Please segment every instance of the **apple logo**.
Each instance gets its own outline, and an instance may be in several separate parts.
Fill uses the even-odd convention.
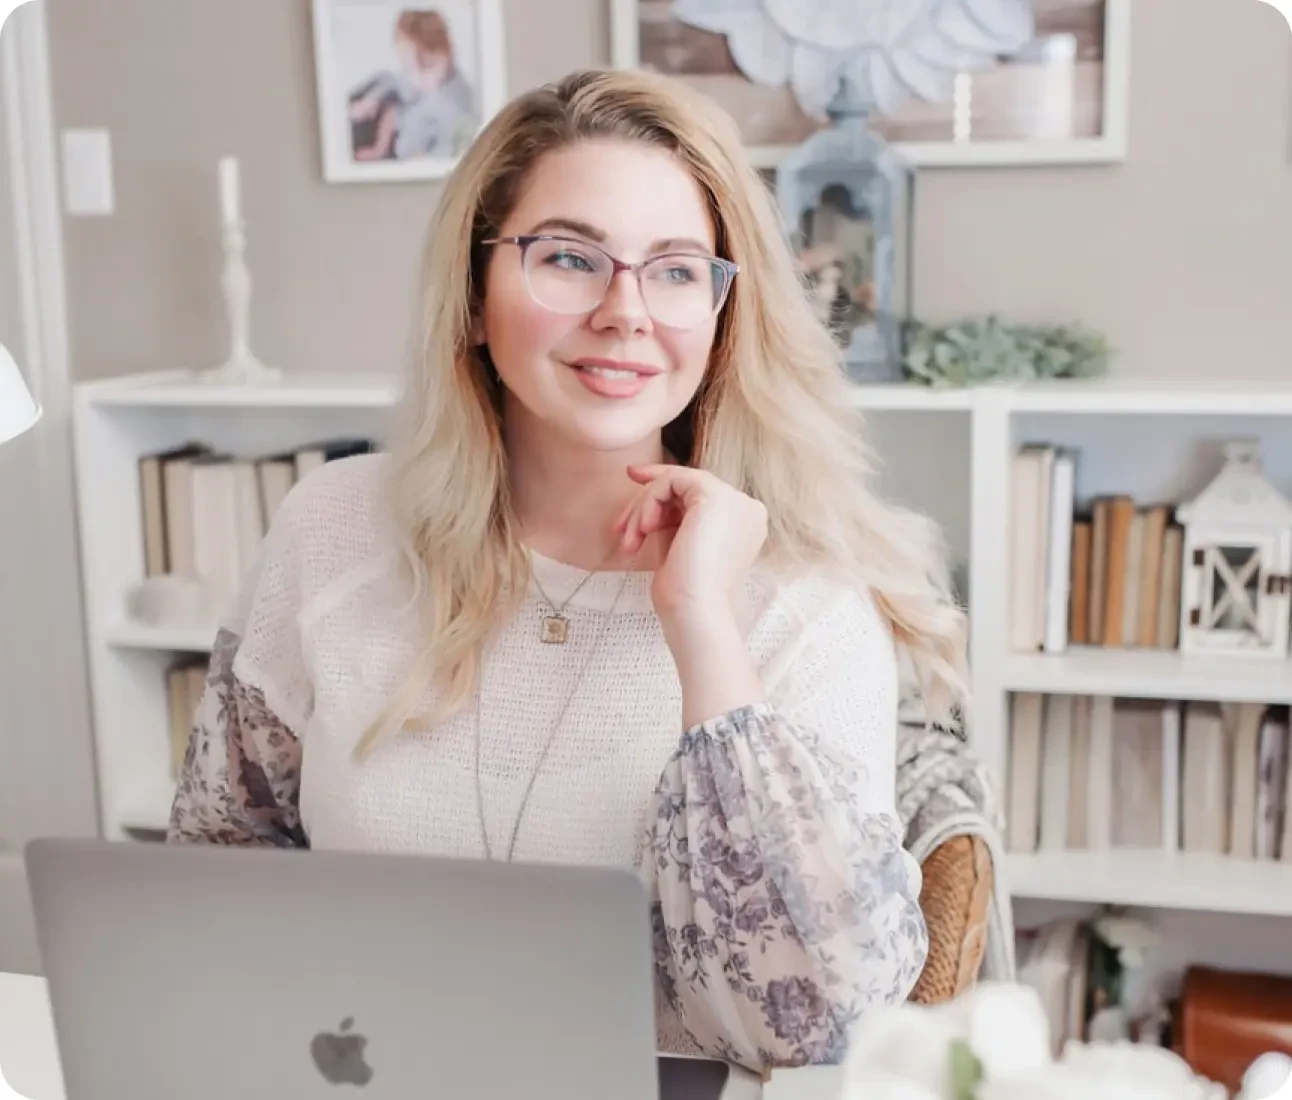
[[[337,1033],[321,1032],[313,1037],[310,1047],[312,1058],[322,1076],[331,1084],[348,1084],[361,1087],[367,1085],[373,1077],[373,1071],[366,1061],[364,1052],[368,1040],[365,1036],[353,1032],[354,1018],[348,1017],[342,1021]]]

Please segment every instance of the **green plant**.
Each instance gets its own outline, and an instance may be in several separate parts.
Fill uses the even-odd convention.
[[[1039,325],[1013,324],[993,315],[939,325],[911,322],[905,327],[902,369],[909,381],[932,386],[959,387],[999,380],[1027,381],[1039,379],[1090,377],[1106,372],[1111,349],[1103,336],[1077,325]]]

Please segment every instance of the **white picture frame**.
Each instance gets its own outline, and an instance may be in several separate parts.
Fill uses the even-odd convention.
[[[328,183],[404,182],[441,179],[448,175],[473,137],[501,109],[506,93],[502,0],[311,0],[322,172]],[[356,118],[350,109],[365,99],[372,116]]]
[[[943,140],[892,140],[892,145],[915,168],[1029,166],[1077,164],[1116,164],[1126,159],[1128,148],[1131,0],[1095,0],[1103,9],[1102,57],[1097,84],[1101,92],[1099,134],[1087,137],[1053,139],[961,141]],[[610,7],[612,65],[618,68],[641,68],[640,9],[644,3],[658,7],[668,0],[608,0]],[[773,169],[795,144],[762,144],[752,140],[745,145],[753,165],[761,169]],[[694,82],[700,87],[716,78],[707,74]]]

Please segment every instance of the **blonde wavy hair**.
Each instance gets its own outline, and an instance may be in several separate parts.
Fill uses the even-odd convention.
[[[510,502],[499,393],[487,356],[470,337],[482,294],[487,251],[479,242],[498,234],[531,170],[543,155],[580,141],[625,140],[667,148],[689,169],[710,203],[719,252],[741,268],[718,323],[708,372],[687,412],[665,429],[665,442],[678,460],[709,471],[765,504],[770,519],[764,557],[769,569],[827,568],[868,588],[907,658],[931,719],[948,720],[966,703],[965,614],[954,604],[939,530],[925,518],[882,501],[872,487],[874,465],[859,410],[833,338],[813,313],[773,199],[745,156],[732,120],[682,83],[644,71],[580,71],[510,101],[489,123],[449,176],[430,224],[423,270],[420,327],[410,377],[392,431],[390,493],[415,604],[425,624],[426,644],[403,683],[361,739],[359,753],[412,722],[436,723],[462,708],[473,696],[484,642],[493,629],[515,612],[529,585],[529,564]],[[439,702],[428,715],[414,716],[428,687],[439,687]]]

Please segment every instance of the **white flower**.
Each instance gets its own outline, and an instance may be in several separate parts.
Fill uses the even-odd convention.
[[[1035,30],[1030,0],[674,0],[672,16],[683,23],[724,35],[736,65],[751,82],[776,87],[789,83],[803,111],[821,119],[842,74],[883,114],[891,114],[911,95],[936,103],[950,98],[957,73],[985,69],[1029,43]]]
[[[906,1002],[867,1018],[857,1031],[844,1070],[845,1091],[857,1100],[869,1100],[872,1080],[895,1076],[922,1087],[934,1100],[951,1100],[954,1096],[951,1067],[951,1048],[957,1041],[965,1044],[981,1064],[984,1074],[990,1078],[1024,1074],[1050,1062],[1049,1024],[1037,991],[1022,984],[982,982],[955,1000],[945,1005],[922,1007]]]
[[[1133,1084],[1120,1090],[1096,1084],[1089,1078],[1065,1066],[1052,1064],[1025,1075],[981,1082],[975,1095],[975,1100],[1154,1100],[1137,1093]]]
[[[1061,1060],[1024,1075],[985,1080],[979,1087],[975,1100],[1227,1100],[1223,1086],[1198,1078],[1179,1056],[1163,1048],[1129,1042],[1082,1044],[1071,1042],[1066,1046]]]
[[[963,997],[947,1006],[947,1011],[963,1013],[969,1045],[982,1064],[985,1077],[991,1079],[1024,1075],[1050,1064],[1052,1047],[1049,1020],[1039,995],[1033,987],[1021,984],[981,982]]]
[[[865,1018],[859,1026],[843,1069],[841,1100],[956,1100],[955,1067],[973,1069],[974,1100],[1227,1100],[1224,1087],[1196,1076],[1184,1060],[1168,1049],[1125,1041],[1083,1044],[1069,1040],[1059,1060],[1052,1060],[1048,1019],[1038,993],[1027,985],[983,982],[949,1004],[932,1007],[900,1004]]]
[[[1243,1075],[1241,1095],[1242,1100],[1292,1100],[1292,1057],[1278,1052],[1267,1052],[1256,1059]]]
[[[1126,1082],[1133,1085],[1140,1100],[1226,1100],[1227,1092],[1222,1086],[1197,1076],[1183,1058],[1166,1048],[1124,1041],[1113,1043],[1082,1043],[1068,1041],[1058,1063],[1106,1088]],[[1105,1091],[1102,1095],[1111,1098],[1112,1093]]]
[[[953,1100],[949,1061],[951,1044],[967,1037],[962,1022],[949,1012],[904,1002],[867,1017],[856,1032],[843,1072],[844,1092],[847,1100],[868,1100],[878,1078],[898,1078],[919,1087],[938,1100]]]
[[[851,1078],[844,1087],[843,1097],[847,1100],[942,1100],[949,1095],[943,1091],[933,1091],[914,1081],[898,1076],[876,1072]]]
[[[1138,969],[1143,967],[1145,962],[1145,952],[1159,944],[1161,937],[1155,928],[1145,920],[1118,913],[1109,913],[1099,916],[1094,922],[1094,930],[1103,941],[1117,950],[1121,964],[1128,969]]]

